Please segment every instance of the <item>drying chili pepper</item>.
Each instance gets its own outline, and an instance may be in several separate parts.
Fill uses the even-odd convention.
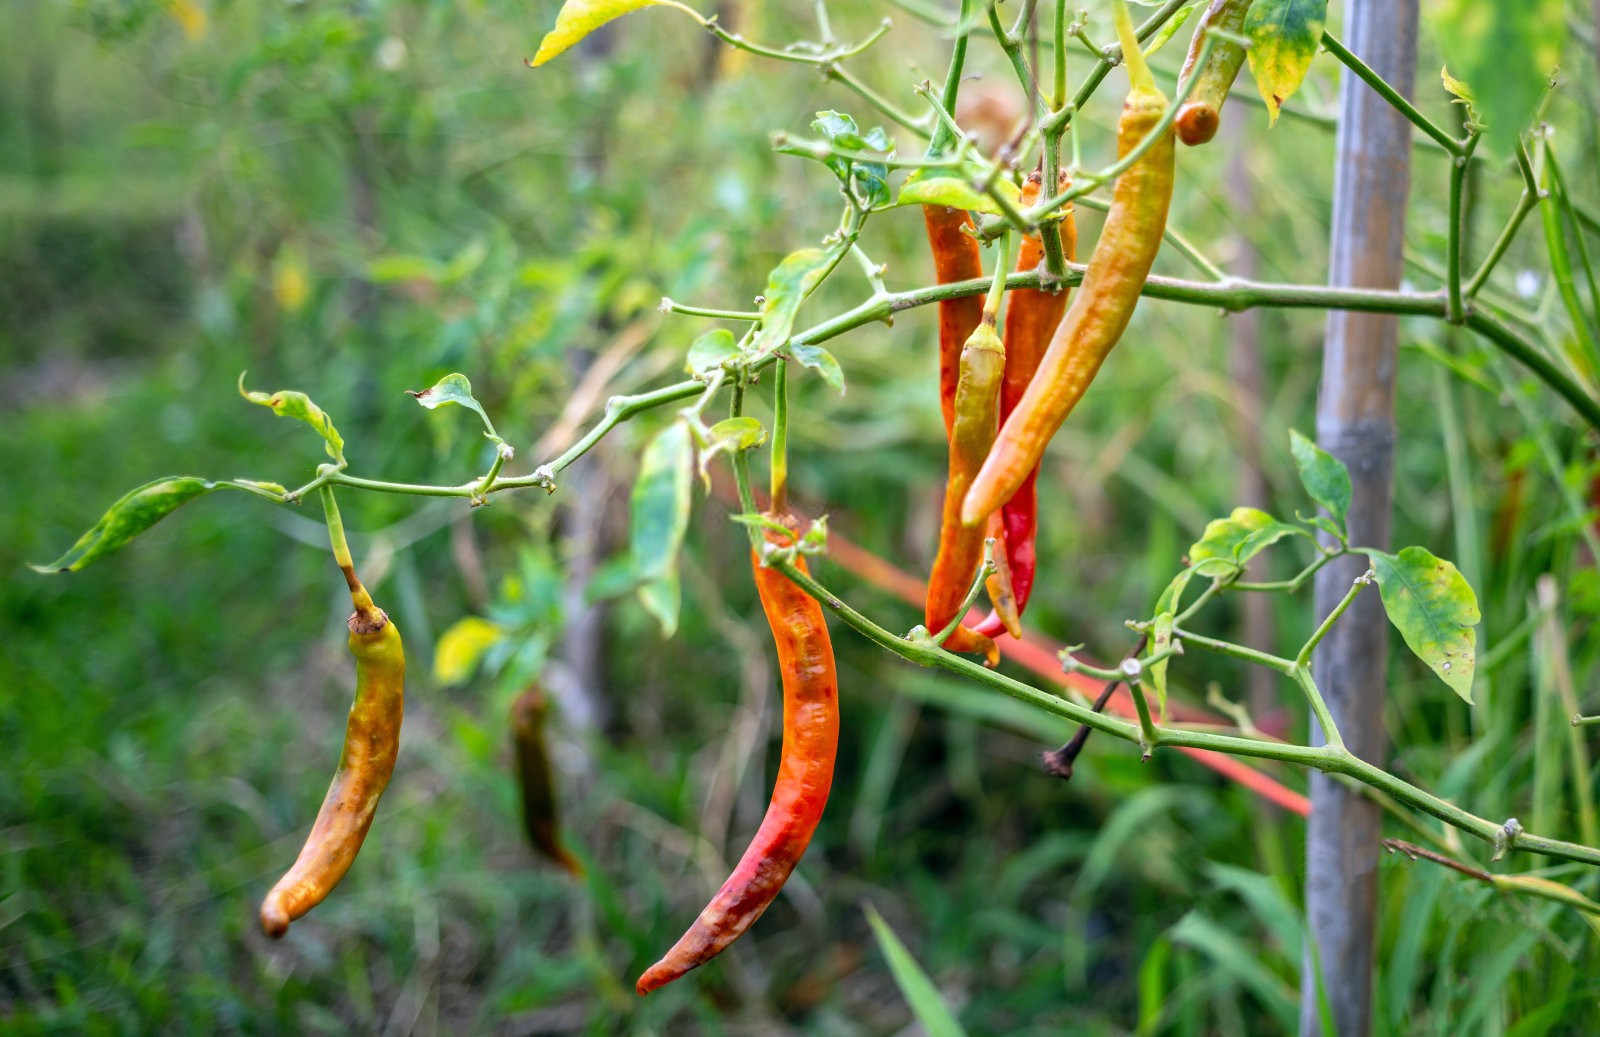
[[[530,846],[574,876],[582,875],[583,868],[561,840],[553,770],[548,752],[545,725],[549,710],[549,700],[542,688],[535,686],[524,691],[511,705],[510,715],[515,764],[517,770],[524,826]]]
[[[978,278],[983,275],[980,247],[974,234],[971,216],[965,210],[939,205],[924,205],[923,210],[926,230],[933,257],[937,282],[942,284]],[[939,301],[939,383],[941,410],[948,437],[954,421],[954,408],[961,353],[964,345],[982,318],[983,300],[979,295]]]
[[[349,713],[343,753],[331,785],[304,846],[290,870],[274,885],[261,906],[260,921],[268,936],[282,937],[291,923],[322,901],[348,871],[368,832],[380,798],[392,774],[396,760],[403,709],[404,659],[402,641],[394,624],[347,570],[357,610],[348,619],[349,648],[357,663],[357,682],[354,702]]]
[[[999,390],[1004,371],[1005,355],[992,308],[985,307],[982,319],[961,352],[954,421],[950,436],[948,475],[942,515],[939,547],[929,579],[925,608],[925,626],[930,634],[939,634],[958,614],[981,560],[987,530],[984,523],[964,524],[961,519],[962,503],[973,476],[992,445],[997,424]],[[943,645],[952,652],[982,652],[992,665],[998,662],[998,650],[991,638],[959,625]],[[997,292],[990,295],[998,303]]]
[[[1064,289],[1054,292],[1035,289],[1019,289],[1009,293],[1003,327],[1005,370],[1000,392],[1000,421],[1009,417],[1033,379],[1043,355],[1066,309],[1069,293]],[[1036,569],[1037,497],[1035,464],[1011,499],[998,512],[1004,551],[999,553],[1008,568],[1018,627],[1031,595]],[[1045,254],[1039,235],[1028,235],[1023,238],[1015,270],[1028,273],[1039,266]],[[1065,256],[1070,261],[1076,261],[1076,226],[1073,212],[1069,206],[1058,225]],[[988,636],[994,637],[1003,629],[1020,636],[1009,618],[998,608],[975,629]],[[1037,204],[1043,180],[1037,172],[1029,176],[1022,189],[1020,202],[1023,209]],[[1059,174],[1057,191],[1064,191],[1071,182],[1064,171]]]
[[[1238,34],[1242,32],[1244,20],[1253,0],[1211,0],[1197,27],[1178,81],[1182,85],[1193,75],[1197,77],[1195,85],[1176,117],[1177,135],[1187,145],[1198,145],[1210,141],[1219,129],[1221,108],[1246,56],[1244,47],[1227,39],[1216,38],[1209,56],[1202,65],[1197,66],[1210,29],[1215,28]]]
[[[1161,242],[1173,186],[1174,139],[1169,127],[1157,133],[1145,151],[1117,178],[1109,211],[1081,285],[1024,395],[1005,422],[962,507],[962,521],[976,525],[1011,498],[1039,462],[1050,438],[1081,397],[1128,324]],[[1124,5],[1114,6],[1131,84],[1116,130],[1119,156],[1127,155],[1158,127],[1167,108],[1167,99],[1157,88],[1139,49]]]
[[[839,729],[837,678],[831,642],[821,606],[777,569],[764,566],[753,551],[752,564],[758,595],[772,631],[781,669],[784,699],[782,752],[770,804],[757,832],[728,879],[677,943],[636,981],[637,993],[644,995],[710,960],[746,931],[771,903],[807,848],[824,809],[832,780]],[[780,546],[779,540],[793,541],[769,530],[767,542]],[[796,556],[795,565],[805,572],[804,560]]]

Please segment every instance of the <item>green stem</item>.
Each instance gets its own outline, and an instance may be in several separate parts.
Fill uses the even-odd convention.
[[[1271,669],[1288,676],[1293,676],[1296,668],[1295,661],[1245,646],[1212,638],[1175,626],[1172,635],[1174,640],[1183,642],[1186,648],[1192,646],[1235,658]]]
[[[1474,143],[1470,138],[1466,141],[1456,139],[1422,113],[1369,66],[1345,47],[1335,36],[1325,31],[1322,37],[1323,46],[1417,128],[1421,130],[1452,155],[1469,157]]]
[[[1317,721],[1322,730],[1327,747],[1340,752],[1346,752],[1345,744],[1336,722],[1320,691],[1309,668],[1305,666],[1297,666],[1292,676],[1300,686]]]
[[[1466,176],[1470,166],[1470,156],[1480,140],[1480,135],[1474,132],[1468,139],[1464,151],[1453,158],[1450,170],[1446,262],[1447,284],[1445,321],[1452,324],[1459,323],[1463,312],[1462,269],[1462,241],[1464,230],[1463,201]]]
[[[738,321],[755,322],[761,320],[762,314],[756,311],[741,311],[702,307],[679,303],[667,297],[663,297],[659,305],[660,311],[686,315]]]
[[[1294,661],[1296,668],[1303,669],[1308,668],[1314,650],[1370,580],[1370,571],[1356,578],[1347,592],[1333,608],[1301,648]]]
[[[926,120],[909,115],[848,70],[836,60],[823,66],[827,76],[851,89],[870,105],[891,120],[920,137],[931,135]]]
[[[968,34],[970,30],[972,0],[961,0],[958,22],[958,32],[953,45],[950,61],[940,96],[939,108],[947,115],[953,113],[959,93],[968,44]],[[930,156],[937,155],[957,139],[943,122],[937,122],[931,135],[926,152]]]
[[[996,568],[993,559],[995,545],[993,537],[985,540],[982,560],[975,577],[958,609],[945,627],[931,637],[932,643],[937,646],[942,646],[960,625],[963,619],[973,606],[987,579],[994,573]]]
[[[770,467],[770,493],[772,510],[776,514],[783,515],[787,508],[787,461],[788,421],[787,361],[780,359],[775,368],[774,379],[773,426]]]
[[[356,574],[342,521],[332,487],[324,484],[320,490],[332,550],[336,563],[345,577],[355,610],[364,616],[370,615],[374,608],[372,599]]]

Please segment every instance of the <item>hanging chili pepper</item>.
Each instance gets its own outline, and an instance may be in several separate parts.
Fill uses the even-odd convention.
[[[542,688],[535,686],[527,689],[513,702],[510,711],[513,746],[525,832],[532,848],[576,877],[583,874],[583,867],[568,850],[561,839],[553,769],[548,752],[545,726],[550,707],[548,698]]]
[[[1037,465],[1050,439],[1080,398],[1127,326],[1161,242],[1173,185],[1174,144],[1170,126],[1158,132],[1146,150],[1117,178],[1109,212],[1082,282],[1031,383],[1004,424],[962,507],[962,521],[976,525],[1011,498]],[[1160,125],[1168,103],[1157,87],[1141,55],[1123,4],[1114,8],[1132,83],[1118,123],[1118,154],[1127,155]]]
[[[773,635],[781,669],[784,699],[782,752],[770,804],[759,829],[733,871],[690,928],[662,958],[643,973],[635,986],[644,995],[710,960],[740,936],[769,906],[806,850],[822,814],[832,781],[839,726],[837,679],[831,642],[821,606],[777,569],[763,566],[753,551],[752,565],[759,598]],[[768,531],[769,544],[793,541]],[[796,556],[795,565],[805,572],[804,560]]]
[[[1069,293],[1065,288],[1055,292],[1036,289],[1019,289],[1009,293],[1004,321],[1005,371],[1000,393],[1000,421],[1004,421],[1013,411],[1033,379],[1043,355],[1065,311]],[[975,628],[991,638],[1004,629],[1020,637],[1020,617],[1030,599],[1036,568],[1037,498],[1036,482],[1038,467],[1034,465],[1014,495],[997,512],[1003,534],[1003,556],[1008,569],[1018,627],[998,608]],[[1015,270],[1030,273],[1044,260],[1042,240],[1036,233],[1023,238]],[[1066,259],[1075,262],[1077,238],[1074,214],[1069,206],[1059,222],[1059,231]],[[1043,180],[1037,171],[1024,182],[1020,202],[1024,209],[1037,204]],[[1071,183],[1065,171],[1059,174],[1057,192],[1064,191]]]
[[[1187,145],[1196,145],[1211,141],[1219,127],[1221,108],[1246,56],[1244,47],[1230,40],[1216,38],[1209,56],[1202,66],[1198,63],[1210,29],[1217,28],[1236,34],[1241,34],[1246,14],[1254,0],[1212,0],[1197,26],[1178,80],[1181,87],[1192,75],[1197,77],[1195,85],[1176,117],[1177,135]]]
[[[348,619],[350,650],[357,662],[357,683],[354,702],[349,712],[344,748],[338,768],[306,842],[291,869],[274,885],[261,906],[260,921],[267,936],[281,937],[292,922],[320,903],[349,870],[371,825],[378,802],[392,774],[396,760],[403,709],[404,659],[402,641],[394,624],[361,588],[359,594],[366,599]]]

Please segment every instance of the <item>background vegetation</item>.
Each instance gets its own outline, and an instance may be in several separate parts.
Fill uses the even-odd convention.
[[[555,3],[81,1],[0,7],[0,471],[0,746],[0,1021],[21,1031],[751,1032],[892,1033],[910,1020],[860,907],[882,911],[974,1033],[1279,1032],[1294,1026],[1303,825],[1177,754],[1141,764],[1130,746],[1097,737],[1070,784],[1041,773],[1036,752],[1070,733],[905,666],[836,627],[844,716],[839,775],[823,828],[783,899],[719,962],[641,1002],[631,980],[692,918],[760,817],[777,752],[776,675],[736,529],[719,501],[696,501],[678,635],[666,642],[631,595],[609,600],[638,450],[665,415],[625,426],[575,468],[556,495],[504,495],[485,508],[347,493],[341,499],[366,581],[405,631],[413,669],[401,761],[366,850],[335,895],[278,944],[259,935],[255,905],[293,855],[337,753],[351,681],[339,622],[347,608],[317,515],[230,494],[207,498],[89,572],[46,580],[22,565],[54,557],[123,489],[169,471],[302,482],[319,459],[315,440],[237,399],[233,379],[305,389],[337,418],[359,471],[398,480],[459,481],[486,467],[488,448],[466,414],[422,412],[401,394],[463,370],[526,465],[550,428],[593,417],[606,394],[677,376],[686,344],[709,323],[658,314],[660,296],[738,308],[783,254],[833,229],[836,187],[819,167],[771,153],[769,130],[803,131],[822,107],[879,122],[857,97],[811,71],[731,53],[670,12],[637,14],[538,74],[523,66]],[[1402,324],[1395,544],[1422,543],[1459,564],[1483,604],[1477,707],[1467,708],[1403,651],[1394,657],[1388,718],[1395,771],[1480,813],[1579,839],[1593,784],[1572,782],[1571,700],[1593,709],[1599,655],[1593,446],[1566,408],[1478,342],[1419,320]],[[1283,311],[1258,316],[1260,399],[1240,391],[1241,318],[1150,301],[1048,457],[1034,628],[1113,659],[1206,520],[1240,503],[1306,511],[1286,448],[1289,427],[1311,431],[1323,315]],[[1509,897],[1431,865],[1384,857],[1377,1020],[1385,1032],[1579,1033],[1597,1017],[1600,945],[1580,914]],[[934,390],[934,316],[925,309],[834,342],[850,391],[796,378],[791,479],[805,509],[911,572],[931,561],[944,460]],[[1231,272],[1317,283],[1325,268],[1336,65],[1324,58],[1275,130],[1245,97],[1230,103],[1220,144],[1181,153],[1172,224]],[[541,672],[567,707],[557,735],[569,835],[589,874],[576,882],[534,859],[522,841],[510,775],[505,708]],[[1599,90],[1588,10],[1575,5],[1558,87],[1544,111],[1576,201],[1593,206]],[[941,73],[948,43],[914,4],[852,69],[912,111],[911,83]],[[1190,656],[1172,669],[1176,694],[1198,704],[1213,681],[1267,726],[1303,731],[1301,701],[1226,660]],[[1572,343],[1535,215],[1491,286],[1505,304],[1536,312]],[[1446,158],[1418,148],[1408,229],[1417,285],[1433,287],[1444,234]],[[468,613],[517,631],[478,677],[448,686],[432,676],[437,636]],[[897,288],[930,280],[919,217],[905,210],[870,222],[863,242]],[[1474,167],[1471,253],[1480,256],[1521,190],[1502,154]],[[1311,629],[1309,590],[1266,616],[1226,616],[1225,631],[1283,652]],[[810,4],[725,4],[723,17],[757,40],[814,37]],[[819,575],[891,626],[911,627],[917,612],[826,560]],[[1418,106],[1452,121],[1438,77],[1437,5],[1425,5]],[[1106,159],[1117,84],[1085,116],[1085,164]],[[837,4],[835,32],[860,39],[884,13]],[[976,45],[982,89],[1013,87],[998,53]],[[808,305],[825,314],[861,289],[842,276]],[[1596,876],[1568,867],[1549,873],[1595,895]],[[593,367],[613,374],[569,407]],[[1169,249],[1156,272],[1193,274]],[[1091,242],[1099,214],[1080,208],[1080,234]],[[1174,70],[1186,31],[1156,61]]]

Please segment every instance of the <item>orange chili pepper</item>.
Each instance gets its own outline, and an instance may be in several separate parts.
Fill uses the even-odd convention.
[[[1082,283],[1024,395],[1005,422],[962,507],[962,521],[975,525],[1011,499],[1039,462],[1049,440],[1079,400],[1127,326],[1162,240],[1174,179],[1174,140],[1169,126],[1117,179],[1109,212]],[[1139,50],[1123,6],[1117,5],[1118,24],[1132,84],[1118,122],[1118,156],[1125,156],[1156,129],[1167,109],[1167,100],[1156,86]]]
[[[403,709],[404,657],[400,634],[382,609],[376,607],[349,572],[358,610],[349,617],[349,647],[357,662],[357,689],[349,715],[342,758],[309,836],[291,869],[273,886],[259,910],[262,927],[268,936],[281,937],[293,922],[321,902],[349,870],[372,823],[378,802],[394,770]]]
[[[961,506],[973,476],[992,445],[997,424],[999,389],[1004,374],[1005,356],[993,313],[986,310],[978,327],[968,339],[962,351],[949,450],[948,477],[942,513],[939,547],[929,579],[925,609],[925,626],[930,634],[938,634],[957,616],[981,560],[986,530],[983,524],[964,524],[961,520]],[[998,650],[991,638],[959,625],[943,645],[952,652],[982,652],[993,666],[998,662]]]
[[[832,780],[839,728],[838,691],[833,649],[821,606],[777,569],[765,567],[753,552],[752,565],[758,594],[774,638],[781,669],[784,698],[783,737],[779,769],[768,809],[759,829],[728,879],[677,943],[639,978],[635,987],[642,996],[705,963],[738,938],[769,906],[806,850],[825,807]],[[768,543],[778,543],[780,537],[768,531]],[[796,556],[795,566],[805,572],[804,560]]]

